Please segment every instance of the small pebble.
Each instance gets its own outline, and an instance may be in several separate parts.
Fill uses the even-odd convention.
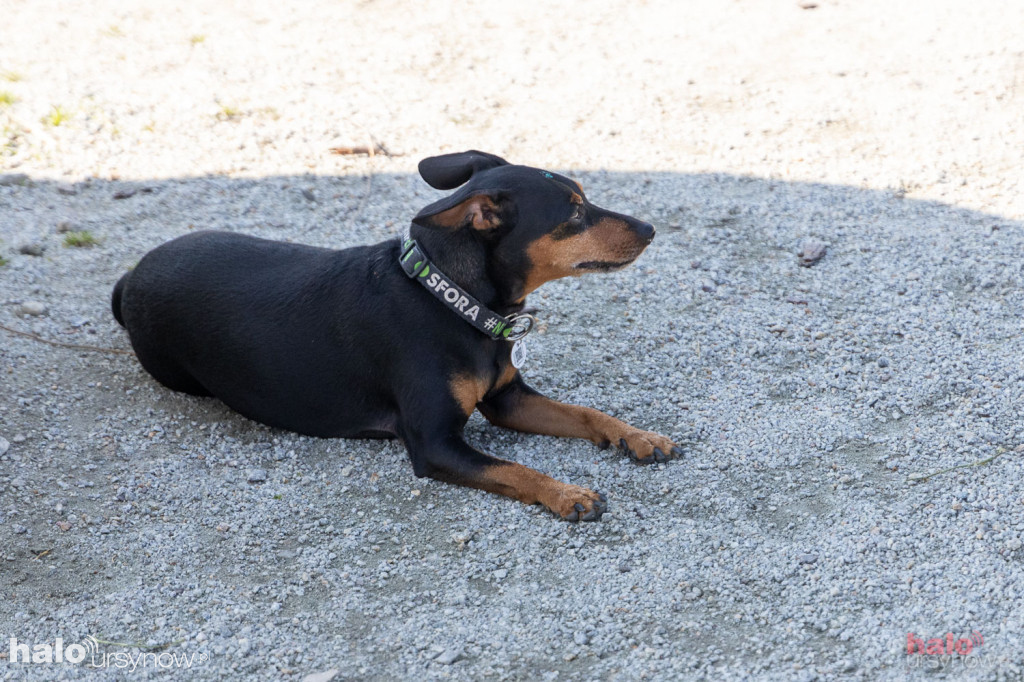
[[[24,301],[19,307],[19,313],[24,316],[42,316],[47,314],[48,310],[47,306],[43,303],[38,301]]]
[[[822,241],[810,238],[803,242],[801,249],[797,254],[801,266],[808,267],[812,266],[824,257],[827,251],[827,245]]]
[[[434,660],[443,665],[450,665],[457,661],[462,656],[463,652],[460,647],[450,647],[443,652]]]
[[[18,252],[24,255],[39,257],[43,255],[45,251],[45,245],[38,243],[28,243],[22,245],[18,248]]]
[[[256,483],[265,482],[267,479],[267,471],[264,469],[253,469],[248,472],[247,477],[247,481],[251,483]]]

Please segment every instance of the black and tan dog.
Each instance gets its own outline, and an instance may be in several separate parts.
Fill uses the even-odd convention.
[[[416,475],[478,488],[544,506],[570,521],[599,519],[608,506],[604,494],[560,482],[528,467],[489,456],[466,444],[461,431],[476,407],[495,425],[538,434],[584,438],[604,447],[614,443],[639,462],[663,461],[681,452],[668,438],[634,428],[594,409],[563,404],[540,395],[525,384],[512,360],[513,341],[529,331],[531,319],[522,312],[526,296],[546,281],[565,276],[619,269],[635,260],[655,236],[650,224],[591,205],[577,183],[561,175],[509,163],[491,154],[473,151],[427,158],[418,165],[422,177],[434,188],[459,190],[419,211],[405,239],[337,251],[220,232],[200,232],[178,238],[153,250],[114,286],[112,313],[127,330],[141,365],[168,388],[196,395],[217,397],[241,414],[268,425],[320,437],[398,437],[405,443]]]

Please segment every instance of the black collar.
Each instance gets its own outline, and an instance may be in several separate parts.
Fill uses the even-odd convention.
[[[459,317],[493,339],[498,340],[516,341],[525,337],[533,327],[535,320],[533,316],[525,313],[514,314],[504,317],[489,309],[478,300],[455,283],[432,263],[417,242],[406,233],[402,239],[398,262],[409,278],[416,280]]]

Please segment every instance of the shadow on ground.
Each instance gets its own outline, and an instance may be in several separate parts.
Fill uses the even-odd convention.
[[[467,429],[470,441],[489,451],[607,493],[613,509],[600,524],[572,526],[506,499],[414,478],[397,443],[308,439],[246,421],[215,401],[174,394],[153,383],[132,357],[54,347],[0,330],[0,437],[9,442],[0,470],[0,633],[30,643],[95,637],[209,656],[192,671],[213,680],[226,675],[298,679],[307,673],[339,667],[344,679],[434,678],[587,679],[631,675],[782,679],[813,673],[825,678],[900,679],[921,660],[905,654],[906,633],[984,633],[975,660],[1009,675],[1020,647],[1022,507],[1019,494],[1022,384],[1022,225],[1016,221],[881,191],[722,175],[572,171],[595,203],[652,220],[660,234],[646,254],[625,272],[552,283],[531,299],[544,323],[525,372],[528,381],[556,398],[594,406],[688,444],[685,459],[646,469],[590,445],[499,431],[475,416]],[[193,229],[220,229],[338,248],[396,237],[414,213],[437,196],[415,175],[343,177],[185,178],[67,184],[33,180],[0,186],[0,323],[56,341],[126,350],[127,338],[108,313],[109,287],[149,249]],[[829,245],[825,258],[802,268],[796,254],[810,237]],[[914,482],[916,476],[994,458],[991,462]],[[16,673],[43,680],[53,669],[25,664]],[[97,244],[67,247],[68,234],[88,232]],[[22,315],[25,302],[42,303],[44,315]],[[71,679],[89,671],[65,663]]]

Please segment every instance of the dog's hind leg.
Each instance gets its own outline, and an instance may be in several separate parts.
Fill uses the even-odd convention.
[[[141,365],[155,378],[162,384],[168,388],[196,396],[207,397],[213,395],[186,370],[175,361],[164,358],[158,353],[150,352],[145,348],[141,348],[132,343]]]

